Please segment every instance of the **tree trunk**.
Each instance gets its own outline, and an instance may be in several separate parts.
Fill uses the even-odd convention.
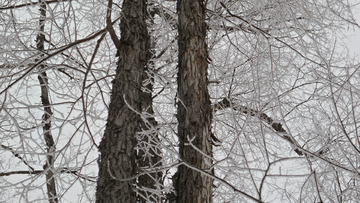
[[[44,65],[42,63],[40,66],[40,73],[38,77],[39,82],[41,90],[41,101],[44,108],[44,113],[42,117],[43,130],[43,134],[44,138],[47,148],[47,152],[48,154],[46,158],[46,162],[43,167],[46,174],[46,179],[47,193],[50,203],[54,203],[58,202],[54,176],[54,160],[55,146],[53,138],[51,132],[51,123],[52,111],[50,105],[49,93],[48,88],[48,80]],[[44,26],[46,15],[46,6],[45,2],[41,2],[40,4],[39,33],[36,40],[37,44],[37,49],[40,53],[40,58],[43,57],[45,37],[44,32]]]
[[[119,59],[115,77],[113,84],[112,94],[109,109],[109,115],[104,136],[100,144],[99,149],[101,154],[99,162],[99,177],[97,185],[96,202],[101,203],[113,203],[118,202],[125,203],[133,203],[137,201],[136,188],[136,175],[139,169],[136,162],[136,158],[137,154],[135,148],[137,144],[136,134],[141,130],[141,125],[142,121],[140,116],[141,108],[142,92],[141,88],[144,77],[144,71],[148,60],[150,56],[149,50],[150,46],[150,39],[148,34],[145,20],[146,16],[146,0],[124,0],[123,5],[123,17],[120,24],[121,37],[118,49]]]
[[[209,157],[212,157],[211,131],[212,113],[210,98],[207,86],[207,74],[208,62],[207,64],[208,55],[206,41],[205,7],[202,0],[178,0],[177,6],[179,25],[179,41],[178,39],[179,48],[178,96],[179,98],[177,117],[179,123],[178,128],[178,135],[180,143],[179,149],[180,157],[184,162],[199,169],[209,172],[212,161]],[[176,202],[181,203],[208,203],[212,202],[212,191],[213,179],[182,164],[178,169],[178,171],[174,178],[174,184],[177,195]],[[190,142],[194,146],[185,145]]]

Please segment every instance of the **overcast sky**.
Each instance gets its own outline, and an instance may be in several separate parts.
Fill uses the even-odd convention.
[[[356,27],[350,27],[347,32],[349,36],[348,43],[351,54],[360,54],[360,28]],[[353,11],[357,22],[360,26],[360,0],[357,4],[354,10]],[[353,1],[357,1],[359,0],[355,0]]]

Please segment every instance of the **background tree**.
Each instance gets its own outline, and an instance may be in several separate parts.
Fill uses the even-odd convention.
[[[226,2],[212,2],[208,5],[210,18],[209,25],[214,34],[209,36],[210,57],[213,59],[210,70],[211,92],[215,101],[214,130],[215,134],[222,142],[221,147],[215,149],[215,174],[232,185],[253,196],[265,201],[334,202],[356,201],[354,187],[357,181],[349,177],[359,172],[355,165],[358,154],[354,143],[358,136],[356,132],[356,105],[342,105],[354,110],[338,110],[341,102],[339,95],[349,95],[347,101],[353,101],[355,94],[354,89],[344,87],[349,85],[354,87],[352,82],[358,69],[358,65],[350,60],[345,61],[336,27],[331,26],[345,19],[354,24],[349,6],[339,1],[292,1],[288,2],[270,1],[257,2],[245,1],[228,1]],[[214,195],[218,201],[242,202],[249,200],[243,199],[243,194],[235,193],[220,181],[216,181]],[[353,192],[345,198],[341,197],[345,188]],[[342,123],[346,116],[348,124]],[[334,82],[334,77],[342,81]],[[344,131],[344,125],[350,128]]]
[[[112,42],[107,43],[107,39],[99,36],[107,31],[102,25],[105,20],[105,15],[101,18],[96,12],[106,12],[106,8],[99,3],[90,2],[42,1],[43,8],[40,12],[46,13],[46,17],[39,18],[39,8],[40,3],[12,2],[1,2],[1,43],[3,44],[1,54],[1,144],[1,190],[0,200],[6,202],[30,202],[48,199],[45,174],[49,174],[48,168],[54,167],[53,175],[57,192],[57,198],[62,202],[73,202],[75,197],[84,202],[94,201],[97,160],[97,144],[107,116],[107,105],[113,71],[109,69],[114,60],[100,60],[114,55],[114,51],[111,47]],[[56,148],[53,165],[48,165],[44,171],[43,166],[50,154],[48,150],[53,150],[48,146],[43,137],[43,127],[49,127],[51,131]],[[49,103],[42,103],[40,91],[47,87]],[[43,75],[46,70],[48,84],[39,85],[38,74]],[[44,113],[44,104],[48,111],[53,112],[52,116]],[[39,19],[45,30],[39,32]],[[51,125],[44,125],[43,118],[47,120]],[[37,36],[41,36],[42,41],[35,41]],[[43,46],[43,50],[39,51],[36,45]],[[102,39],[97,44],[93,39]],[[91,61],[91,58],[100,59]],[[47,79],[42,76],[40,79]]]

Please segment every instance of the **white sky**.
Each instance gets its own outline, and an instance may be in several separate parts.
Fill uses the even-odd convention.
[[[356,55],[354,54],[360,55],[360,28],[358,27],[350,27],[348,31],[346,33],[349,37],[347,41],[348,46],[351,56]],[[358,0],[354,0],[354,2],[358,2],[354,10],[353,11],[357,22],[360,26],[360,1]],[[358,56],[357,57],[359,60],[360,58],[359,56]]]

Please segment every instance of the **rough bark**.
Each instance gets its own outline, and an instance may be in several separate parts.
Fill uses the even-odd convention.
[[[146,0],[124,0],[122,8],[123,10],[123,17],[120,24],[121,37],[118,51],[119,59],[113,86],[111,99],[109,107],[109,114],[104,135],[99,147],[100,152],[99,169],[99,178],[97,183],[96,202],[107,203],[123,202],[132,203],[137,201],[136,188],[136,176],[139,168],[136,162],[136,152],[135,148],[137,144],[136,133],[141,130],[141,118],[139,114],[141,111],[141,98],[142,92],[141,87],[144,73],[144,69],[150,56],[149,50],[150,46],[145,19],[146,9]]]
[[[205,7],[202,0],[178,0],[177,5],[179,28],[178,26],[179,36],[178,43],[179,49],[178,94],[179,100],[178,104],[177,118],[179,123],[178,127],[179,151],[181,160],[199,169],[209,172],[211,172],[210,168],[212,161],[210,157],[212,156],[211,132],[212,110],[209,93],[207,88],[208,78],[207,80],[208,56],[206,41]],[[188,167],[181,165],[173,179],[176,193],[176,202],[181,203],[208,203],[212,202],[212,192],[213,180],[209,177]],[[193,146],[187,145],[190,141]]]
[[[47,193],[50,203],[58,202],[54,174],[54,159],[55,147],[53,138],[51,132],[51,123],[52,111],[50,105],[49,93],[48,88],[48,78],[45,69],[45,67],[42,63],[40,66],[40,73],[38,77],[41,89],[41,101],[44,109],[44,113],[42,117],[43,130],[43,134],[44,138],[47,148],[47,152],[48,154],[46,158],[46,162],[43,167],[46,174],[46,179]],[[37,36],[37,49],[40,53],[40,58],[44,58],[44,45],[45,39],[44,30],[44,26],[46,15],[46,6],[45,2],[41,2],[40,5],[39,34]]]

